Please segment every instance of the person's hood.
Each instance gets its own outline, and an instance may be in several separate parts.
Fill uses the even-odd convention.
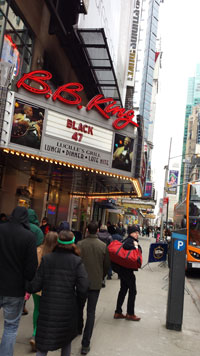
[[[28,212],[26,208],[18,206],[13,211],[11,215],[10,221],[14,223],[22,224],[25,228],[30,229],[30,227],[28,217]]]
[[[37,215],[33,209],[28,209],[28,217],[29,223],[35,224],[35,225],[39,226],[39,221]]]

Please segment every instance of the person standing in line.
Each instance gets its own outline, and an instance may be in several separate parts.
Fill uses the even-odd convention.
[[[99,231],[97,232],[98,238],[108,246],[112,241],[112,237],[109,232],[108,233],[107,226],[105,225],[101,225]]]
[[[95,319],[95,313],[99,295],[102,286],[102,282],[104,278],[108,272],[110,265],[110,260],[108,250],[106,244],[98,239],[97,230],[98,232],[98,224],[95,222],[90,222],[87,227],[87,234],[86,238],[81,241],[79,241],[77,245],[80,249],[82,258],[88,274],[90,284],[88,294],[86,300],[82,302],[84,304],[79,306],[80,317],[79,324],[79,333],[82,334],[83,322],[83,308],[87,299],[87,318],[85,326],[83,333],[82,342],[81,354],[86,355],[90,350],[90,342],[92,335]]]
[[[120,235],[119,231],[119,228],[113,225],[112,225],[110,229],[110,233],[112,237],[113,240],[117,240],[121,242],[123,239],[124,238]]]
[[[44,235],[45,236],[50,230],[50,226],[48,222],[48,218],[46,217],[45,216],[42,220],[42,222],[40,226],[40,228],[42,231]]]
[[[120,220],[118,223],[118,230],[119,234],[123,237],[121,238],[124,238],[126,233],[126,229],[125,229],[123,224]]]
[[[53,252],[44,256],[33,280],[27,283],[26,287],[29,293],[35,293],[42,290],[42,294],[40,299],[39,312],[37,323],[36,338],[35,337],[37,351],[36,356],[46,356],[49,351],[57,350],[61,348],[61,356],[70,356],[71,350],[71,342],[78,334],[78,302],[79,298],[85,298],[89,284],[87,273],[80,257],[80,252],[75,244],[75,237],[71,231],[61,231],[58,236],[57,245]]]
[[[39,226],[39,221],[36,213],[33,209],[29,208],[28,211],[28,217],[30,226],[30,230],[35,234],[36,238],[36,245],[38,246],[42,244],[44,240],[44,236],[43,232]]]
[[[139,321],[141,318],[135,315],[135,300],[137,292],[136,289],[136,278],[133,269],[126,268],[114,263],[112,268],[117,272],[120,279],[120,290],[118,295],[116,309],[114,315],[114,319],[124,319],[132,321]],[[128,236],[123,242],[123,248],[127,250],[131,250],[141,248],[138,243],[138,238],[140,231],[139,225],[133,225],[128,228]],[[127,292],[128,292],[127,310],[127,314],[125,316],[122,312],[122,306],[126,296]]]
[[[38,264],[38,268],[41,262],[42,257],[49,253],[53,251],[57,244],[58,235],[57,232],[56,232],[51,231],[46,234],[43,244],[37,247]],[[36,350],[36,346],[35,339],[37,327],[37,323],[39,312],[39,308],[41,295],[41,291],[38,292],[33,294],[32,295],[34,303],[33,318],[33,333],[31,338],[29,342],[32,348],[32,351],[35,352]]]
[[[70,231],[70,226],[69,222],[65,221],[61,221],[59,224],[57,231],[59,234],[59,232],[64,230],[65,231]]]
[[[43,233],[39,226],[39,221],[37,215],[33,209],[29,208],[28,209],[28,218],[30,229],[33,233],[35,235],[36,241],[36,245],[37,247],[41,245],[43,243],[44,237]],[[26,303],[30,297],[31,296],[27,293],[26,292],[25,298],[23,310],[22,315],[26,315],[29,313],[26,307]]]
[[[110,221],[108,221],[106,225],[107,225],[107,230],[109,234],[111,234],[112,228],[113,225],[112,225]]]
[[[107,230],[107,226],[105,225],[101,225],[99,231],[97,232],[98,238],[108,246],[113,240],[112,237]],[[111,280],[112,278],[112,270],[110,266],[107,277],[107,279]],[[106,277],[105,277],[102,283],[102,287],[105,287],[106,285]]]
[[[3,223],[7,222],[8,220],[7,215],[5,213],[1,213],[0,216],[0,224]]]
[[[8,222],[0,225],[0,308],[3,308],[4,316],[4,329],[0,347],[0,356],[13,356],[13,352],[18,328],[23,309],[25,290],[25,280],[32,280],[36,272],[38,261],[37,262],[36,241],[34,234],[30,231],[28,219],[28,213],[26,207],[15,207]]]

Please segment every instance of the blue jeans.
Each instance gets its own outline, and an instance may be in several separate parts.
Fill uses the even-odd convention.
[[[0,356],[13,356],[14,345],[16,340],[16,337],[20,319],[22,313],[24,301],[24,297],[10,297],[0,296],[0,308],[3,308],[4,320],[4,330],[0,346]]]

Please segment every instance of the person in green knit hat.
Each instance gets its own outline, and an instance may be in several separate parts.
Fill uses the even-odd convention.
[[[41,245],[43,243],[44,239],[44,235],[42,231],[39,226],[39,221],[37,215],[34,210],[29,208],[28,211],[28,217],[30,226],[30,230],[35,234],[36,238],[36,243],[37,247]]]

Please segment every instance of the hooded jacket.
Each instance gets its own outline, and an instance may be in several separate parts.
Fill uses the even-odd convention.
[[[28,213],[26,207],[16,207],[13,211],[9,221],[0,225],[0,296],[20,297],[25,295],[25,280],[30,280],[34,277],[37,267],[37,257],[35,237],[33,233],[30,231],[28,219]]]
[[[44,239],[44,235],[42,231],[39,226],[39,223],[37,215],[33,209],[28,209],[28,218],[30,226],[30,230],[33,232],[36,237],[36,245],[38,246],[42,244]]]
[[[103,230],[101,228],[99,232],[97,232],[98,238],[108,246],[113,240],[111,236],[107,230]]]

